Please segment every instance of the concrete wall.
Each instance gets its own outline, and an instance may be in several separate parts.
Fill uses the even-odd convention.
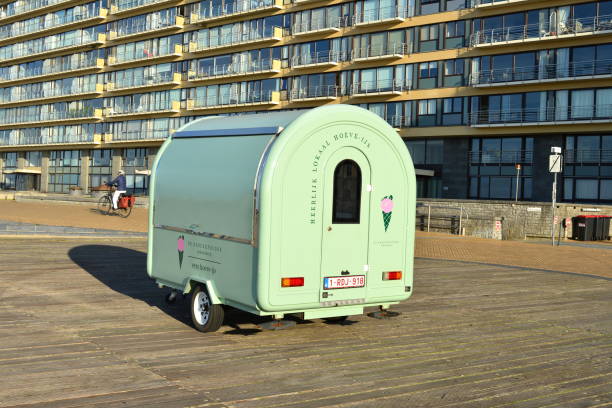
[[[462,227],[467,235],[477,236],[489,238],[512,239],[521,239],[537,237],[551,237],[552,208],[550,203],[540,202],[479,201],[471,200],[423,199],[418,201],[422,206],[417,209],[417,214],[428,214],[427,204],[431,206],[432,220],[442,216],[448,218],[462,216]],[[605,215],[612,216],[612,206],[607,206],[588,204],[563,204],[558,204],[555,212],[559,223],[565,218],[583,215]],[[561,233],[571,237],[572,230],[570,224],[566,231],[561,227]],[[555,236],[558,237],[559,225],[557,225]],[[501,231],[495,230],[500,226],[497,221],[501,222]],[[432,229],[436,230],[449,232],[450,230]],[[420,227],[417,219],[417,229]]]

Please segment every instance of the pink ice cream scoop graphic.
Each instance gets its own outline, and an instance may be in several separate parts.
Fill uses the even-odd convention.
[[[185,245],[184,236],[180,235],[177,242],[177,246],[179,261],[179,268],[181,268],[184,254]]]
[[[392,215],[392,211],[394,206],[393,197],[392,195],[388,195],[390,196],[385,196],[381,201],[380,207],[381,206],[384,225],[385,231],[386,232],[390,223]]]

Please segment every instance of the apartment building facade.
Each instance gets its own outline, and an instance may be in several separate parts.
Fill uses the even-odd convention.
[[[126,170],[129,189],[137,194],[148,194],[148,171],[163,140],[187,121],[204,116],[310,108],[333,103],[356,104],[379,114],[403,136],[419,171],[418,190],[421,197],[551,201],[548,155],[552,146],[563,147],[565,163],[559,186],[559,201],[612,203],[612,0],[222,0],[0,0],[0,188],[65,193],[77,186],[85,192],[111,178],[119,168]]]

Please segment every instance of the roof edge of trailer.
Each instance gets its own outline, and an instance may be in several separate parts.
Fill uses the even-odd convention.
[[[204,130],[190,130],[178,131],[171,136],[174,138],[187,138],[210,137],[236,136],[257,135],[275,135],[282,131],[284,128],[280,126],[272,126],[270,127],[237,128],[236,128]]]

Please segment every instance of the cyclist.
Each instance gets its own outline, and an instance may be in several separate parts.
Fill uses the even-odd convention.
[[[118,200],[120,195],[127,193],[126,186],[126,182],[125,173],[123,170],[119,170],[116,178],[110,182],[105,184],[109,186],[116,185],[116,189],[113,194],[112,201],[113,209],[116,210],[118,209]]]

